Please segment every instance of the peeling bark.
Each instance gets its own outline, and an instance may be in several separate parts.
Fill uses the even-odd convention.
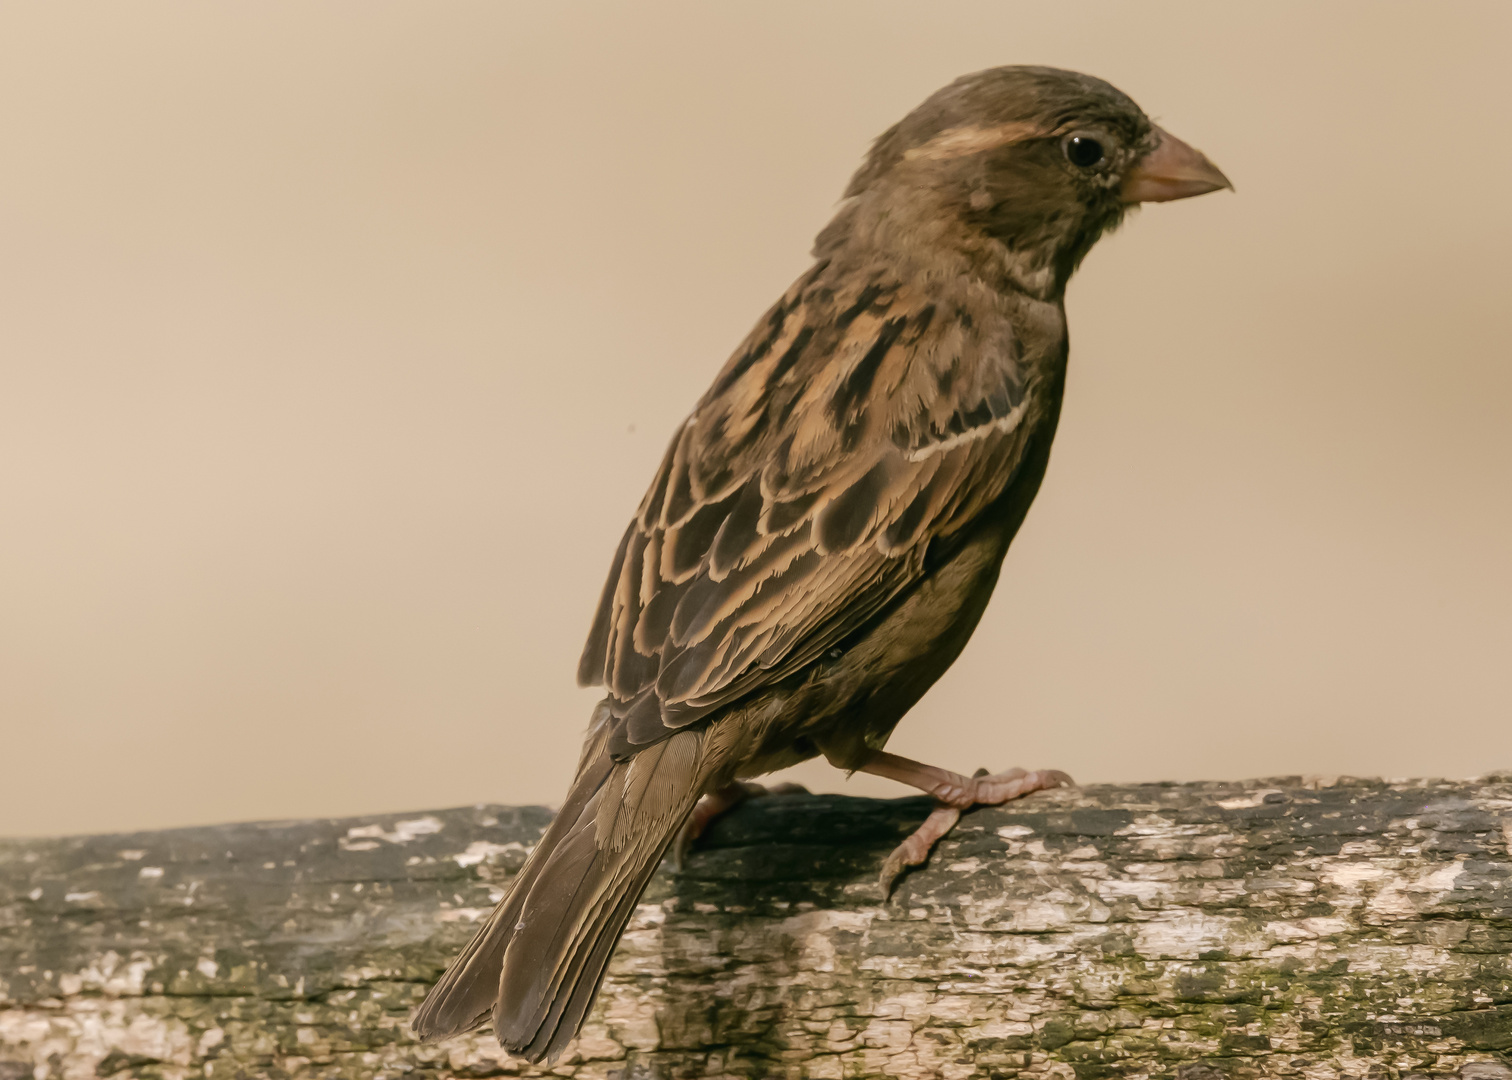
[[[1259,1076],[1512,1078],[1512,774],[1465,782],[1351,780],[1097,787],[1040,794],[1006,808],[977,811],[883,904],[874,885],[880,858],[927,813],[927,801],[784,795],[750,803],[717,824],[679,875],[664,867],[639,908],[582,1038],[550,1074],[566,1077],[1174,1077],[1191,1080]],[[543,808],[480,807],[420,814],[0,843],[0,1077],[456,1077],[548,1074],[505,1058],[487,1034],[422,1047],[407,1033],[408,1014],[492,904],[550,817]]]

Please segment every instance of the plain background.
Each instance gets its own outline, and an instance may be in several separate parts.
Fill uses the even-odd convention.
[[[1512,198],[1511,4],[1492,3],[653,3],[258,3],[5,4],[0,29],[0,833],[32,834],[559,799],[594,696],[573,686],[575,663],[611,552],[674,427],[751,324],[797,273],[870,138],[955,75],[1002,63],[1050,63],[1104,76],[1225,169],[1239,191],[1144,210],[1095,250],[1068,293],[1073,356],[1068,401],[1048,478],[981,628],[961,661],[902,725],[891,748],[957,769],[1054,766],[1089,782],[1326,773],[1465,776],[1512,765]],[[815,787],[902,795],[902,788],[813,766],[799,771]]]

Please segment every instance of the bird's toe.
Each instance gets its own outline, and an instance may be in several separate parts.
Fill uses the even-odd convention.
[[[889,897],[896,879],[907,869],[924,863],[937,842],[953,828],[959,819],[961,811],[956,807],[942,804],[936,807],[924,822],[889,854],[880,870],[879,883],[884,900]]]

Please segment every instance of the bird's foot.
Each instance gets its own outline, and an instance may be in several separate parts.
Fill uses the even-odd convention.
[[[681,873],[686,858],[694,843],[714,821],[750,799],[774,795],[807,794],[809,790],[800,784],[785,782],[770,787],[749,781],[735,781],[700,799],[679,833],[672,850],[674,868]]]
[[[984,768],[970,778],[925,766],[928,773],[908,780],[936,797],[937,805],[926,820],[889,855],[882,865],[879,881],[884,899],[890,896],[895,881],[907,868],[920,865],[927,859],[935,844],[955,827],[963,811],[977,805],[999,805],[1033,792],[1073,784],[1069,775],[1058,770],[1038,770],[1030,772],[1016,768],[1000,774],[988,774]]]
[[[978,805],[1000,805],[1036,791],[1063,786],[1070,786],[1074,783],[1069,775],[1059,770],[1036,770],[1032,772],[1017,768],[998,774],[988,774],[985,769],[980,769],[970,778],[947,773],[936,783],[926,789],[944,804],[963,810]]]

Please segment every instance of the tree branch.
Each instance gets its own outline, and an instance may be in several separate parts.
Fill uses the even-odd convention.
[[[970,812],[924,868],[903,878],[887,904],[874,885],[881,858],[928,812],[928,801],[792,795],[755,800],[716,824],[678,876],[664,866],[631,923],[583,1036],[553,1074],[568,1077],[1171,1077],[1456,1075],[1512,1079],[1512,775],[1467,782],[1350,780],[1096,787],[1038,794],[1005,808]],[[484,1033],[422,1047],[407,1033],[408,1014],[491,905],[550,817],[544,808],[481,807],[417,814],[0,843],[0,1080],[108,1075],[139,1077],[316,1077],[545,1075],[510,1059]]]

